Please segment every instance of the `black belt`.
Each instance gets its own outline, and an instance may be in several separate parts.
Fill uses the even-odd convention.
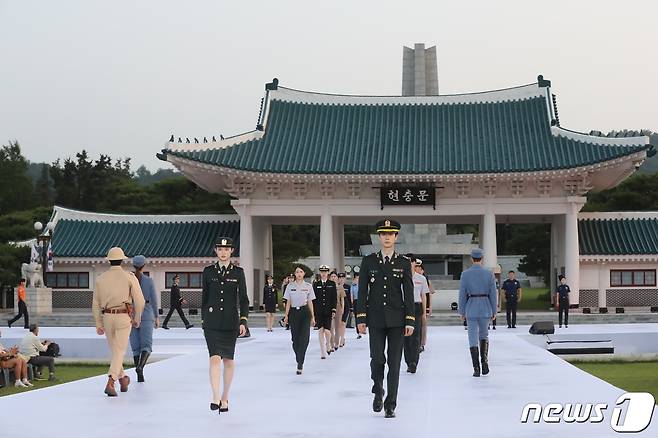
[[[306,309],[307,307],[307,305],[302,305],[304,306],[291,306],[291,309],[298,310]]]
[[[487,297],[490,295],[486,294],[479,294],[475,295],[471,295],[467,296],[470,298],[471,297]]]

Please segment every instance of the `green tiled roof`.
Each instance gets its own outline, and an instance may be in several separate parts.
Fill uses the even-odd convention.
[[[420,103],[402,100],[396,103],[390,99],[379,105],[374,98],[363,103],[356,99],[353,104],[328,102],[302,102],[274,99],[269,101],[265,131],[262,137],[219,148],[208,145],[207,149],[191,150],[176,149],[175,142],[159,156],[162,160],[172,156],[233,169],[261,172],[296,174],[464,174],[515,172],[571,168],[610,160],[650,148],[645,142],[611,144],[603,138],[569,134],[565,129],[560,136],[552,133],[547,98],[539,92],[531,97],[509,101],[449,103],[429,99]]]
[[[658,218],[625,218],[621,219],[579,219],[579,246],[581,255],[625,255],[658,254]]]
[[[109,248],[119,245],[129,257],[141,254],[147,257],[214,257],[213,244],[218,236],[231,237],[239,245],[239,221],[169,222],[158,223],[95,221],[62,219],[57,222],[52,241],[54,257],[105,257]],[[235,256],[239,254],[239,248],[236,248]]]

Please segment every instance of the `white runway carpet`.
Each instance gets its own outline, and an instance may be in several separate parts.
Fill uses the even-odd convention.
[[[196,437],[209,436],[238,438],[277,437],[400,437],[584,437],[619,436],[609,425],[615,400],[625,392],[584,372],[523,339],[528,327],[520,327],[514,331],[503,328],[491,333],[490,365],[492,370],[489,376],[473,379],[465,331],[460,327],[430,327],[427,351],[423,353],[417,375],[408,374],[403,360],[396,419],[387,419],[371,410],[372,400],[367,337],[356,341],[354,331],[349,331],[347,346],[324,360],[320,360],[317,333],[313,332],[303,375],[297,377],[289,333],[277,327],[273,333],[252,328],[252,339],[239,341],[236,351],[237,368],[230,399],[230,412],[219,415],[209,410],[208,360],[200,329],[156,331],[155,353],[181,353],[175,357],[146,366],[146,384],[138,384],[132,369],[130,391],[114,399],[102,394],[106,378],[102,376],[0,399],[2,420],[0,436],[6,437],[44,434],[49,437]],[[520,424],[523,405],[530,403],[609,403],[604,422],[597,424]],[[658,324],[571,326],[569,334],[621,331],[629,333],[658,332]],[[42,337],[89,337],[89,328],[54,329],[42,328]],[[658,412],[654,411],[654,421],[640,436],[658,436]],[[3,338],[11,338],[16,329],[4,329]]]

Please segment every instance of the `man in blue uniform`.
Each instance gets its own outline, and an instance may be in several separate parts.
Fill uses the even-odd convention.
[[[520,301],[521,303],[522,293],[521,283],[515,278],[515,271],[511,270],[508,273],[508,278],[503,283],[501,290],[504,294],[505,300],[507,328],[516,328],[516,322],[517,306]]]
[[[562,326],[563,316],[564,313],[564,320],[565,328],[568,328],[569,299],[570,288],[566,283],[566,279],[564,275],[560,275],[559,278],[560,283],[558,286],[554,295],[554,303],[558,304],[559,320],[559,328],[563,327]]]
[[[411,336],[414,331],[414,298],[412,274],[410,260],[395,252],[395,244],[401,225],[394,220],[382,220],[375,225],[379,237],[382,249],[363,258],[360,268],[359,295],[357,302],[356,314],[358,329],[361,334],[366,334],[366,327],[370,328],[370,337],[371,377],[373,381],[372,393],[374,394],[373,411],[378,412],[385,408],[385,418],[395,417],[400,367],[405,336]],[[386,400],[383,400],[384,393],[383,384],[385,363],[388,367]],[[383,353],[387,346],[387,356]]]
[[[476,248],[471,251],[473,265],[461,274],[459,296],[458,311],[461,319],[467,321],[469,346],[474,371],[473,376],[479,378],[481,370],[483,375],[489,374],[488,357],[488,323],[496,318],[497,298],[497,291],[494,274],[489,270],[482,266],[483,252],[480,248]],[[479,367],[481,359],[482,368]],[[478,352],[478,340],[480,348]]]

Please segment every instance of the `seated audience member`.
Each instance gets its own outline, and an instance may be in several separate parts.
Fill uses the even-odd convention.
[[[49,381],[55,381],[56,379],[54,373],[54,357],[48,356],[43,356],[38,354],[46,351],[51,342],[49,341],[42,341],[38,339],[39,327],[35,324],[31,324],[29,328],[29,332],[23,339],[20,346],[19,353],[30,364],[39,368],[39,375],[41,375],[41,368],[46,365],[49,369]]]
[[[7,348],[0,344],[0,368],[7,369],[13,369],[15,378],[15,387],[29,387],[34,386],[29,381],[27,377],[27,362],[18,355],[18,347]],[[8,381],[4,384],[9,385]]]

